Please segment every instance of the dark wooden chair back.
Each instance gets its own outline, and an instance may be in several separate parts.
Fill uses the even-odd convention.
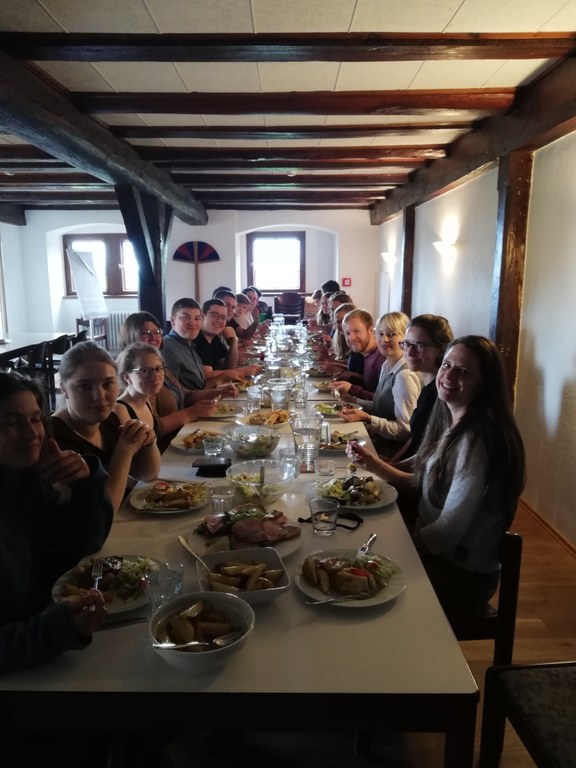
[[[500,546],[501,574],[496,606],[491,605],[481,615],[448,617],[458,641],[490,639],[494,639],[494,649],[493,664],[498,665],[511,664],[513,652],[523,540],[519,534],[508,532],[504,536]]]
[[[295,292],[284,292],[274,298],[274,312],[277,314],[283,314],[287,323],[293,323],[297,322],[302,318],[304,309],[304,297]]]

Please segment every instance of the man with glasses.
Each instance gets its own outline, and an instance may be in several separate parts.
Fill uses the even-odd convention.
[[[259,371],[259,366],[238,366],[239,358],[238,338],[233,328],[227,324],[228,316],[226,304],[223,299],[213,298],[204,302],[202,306],[203,318],[202,328],[195,341],[195,349],[203,364],[205,377],[208,382],[213,379],[224,375],[233,380],[240,380],[247,376],[253,375]]]

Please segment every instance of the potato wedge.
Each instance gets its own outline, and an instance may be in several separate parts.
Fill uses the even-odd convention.
[[[227,622],[220,622],[198,621],[198,627],[205,638],[217,637],[221,635],[227,634],[232,631],[232,625]]]
[[[251,591],[254,590],[256,584],[265,570],[265,564],[260,564],[253,570],[245,584],[243,588],[247,591]]]
[[[283,573],[283,569],[270,569],[263,572],[263,577],[269,580],[274,585],[278,581],[279,581]]]
[[[225,592],[235,594],[239,594],[241,591],[237,586],[225,583],[209,578],[211,589],[216,592]]]

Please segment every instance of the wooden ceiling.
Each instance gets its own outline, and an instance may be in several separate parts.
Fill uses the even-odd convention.
[[[117,207],[116,186],[125,183],[165,200],[184,221],[199,225],[207,220],[206,210],[366,209],[373,224],[434,194],[512,150],[532,146],[572,128],[576,113],[576,3],[565,0],[530,3],[506,0],[508,14],[500,13],[500,4],[486,0],[437,0],[432,16],[425,0],[408,3],[360,0],[297,0],[288,6],[275,0],[173,0],[168,5],[156,0],[105,0],[89,11],[75,0],[24,0],[0,12],[0,221],[24,224],[26,209],[108,209]]]

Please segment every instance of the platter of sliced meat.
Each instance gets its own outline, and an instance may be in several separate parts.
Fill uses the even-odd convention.
[[[266,508],[257,504],[245,504],[231,511],[207,516],[193,530],[188,536],[188,542],[200,555],[204,553],[234,550],[257,547],[275,547],[283,558],[300,549],[302,528],[299,523],[289,518],[282,510]]]

